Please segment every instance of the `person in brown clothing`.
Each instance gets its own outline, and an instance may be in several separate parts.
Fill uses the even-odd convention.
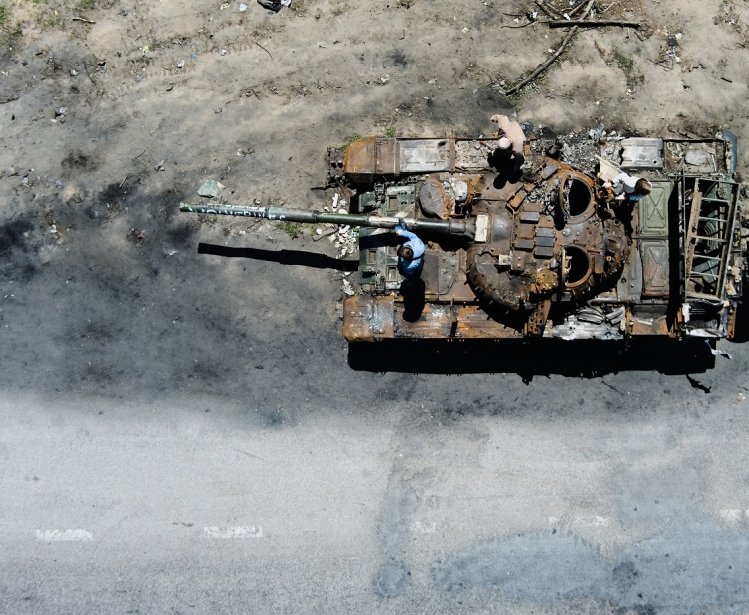
[[[517,181],[521,173],[521,168],[525,160],[523,151],[526,138],[520,124],[505,115],[495,114],[489,119],[497,124],[502,134],[498,142],[498,146],[490,155],[489,162],[499,173],[505,174],[510,181]]]

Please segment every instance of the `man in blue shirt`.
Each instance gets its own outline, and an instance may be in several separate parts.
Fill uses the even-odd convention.
[[[420,275],[423,268],[425,248],[424,244],[420,238],[414,233],[406,229],[402,224],[398,224],[394,229],[396,234],[407,239],[400,245],[397,251],[398,257],[398,266],[401,273],[407,280],[417,279]]]

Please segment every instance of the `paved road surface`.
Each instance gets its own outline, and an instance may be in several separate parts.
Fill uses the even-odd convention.
[[[467,372],[460,375],[352,370],[347,364],[347,350],[334,326],[329,297],[336,290],[328,272],[250,260],[267,281],[275,273],[308,280],[306,309],[273,318],[267,311],[270,282],[249,293],[235,292],[258,325],[241,329],[207,320],[182,333],[186,318],[142,320],[144,331],[104,338],[100,356],[85,336],[48,347],[27,328],[28,346],[7,326],[2,332],[18,354],[10,357],[0,407],[0,609],[4,613],[122,613],[375,612],[628,613],[748,612],[749,603],[749,487],[747,395],[749,347],[725,344],[734,359],[717,358],[715,367],[693,375],[631,370],[626,361],[609,370],[603,352],[592,365],[574,350],[543,358],[546,374],[533,372],[529,353],[521,348],[423,357],[432,371]],[[180,379],[174,375],[203,357],[189,354],[191,339],[207,340],[204,350],[217,362]],[[120,356],[118,371],[97,379],[82,357]],[[517,353],[525,374],[474,373],[508,363],[507,353]],[[403,357],[383,353],[370,362],[393,360],[403,370]],[[37,302],[24,311],[28,320],[43,313]],[[157,327],[174,331],[172,337],[157,335]],[[407,362],[422,355],[405,350]],[[67,360],[68,382],[59,376]],[[201,300],[193,285],[189,299]],[[56,359],[51,347],[66,350]]]

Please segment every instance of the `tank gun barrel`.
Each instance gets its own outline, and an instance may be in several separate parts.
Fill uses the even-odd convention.
[[[433,220],[418,218],[403,218],[387,216],[322,212],[321,211],[257,206],[220,206],[180,203],[180,211],[193,213],[258,218],[272,220],[316,224],[324,223],[365,227],[392,229],[399,224],[405,224],[411,231],[453,235],[474,239],[476,234],[476,223],[474,219],[446,220]]]

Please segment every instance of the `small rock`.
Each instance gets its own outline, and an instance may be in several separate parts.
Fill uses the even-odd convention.
[[[206,180],[199,188],[197,192],[199,196],[211,198],[217,197],[220,192],[225,186],[219,182],[215,180]]]
[[[239,6],[239,12],[245,12],[247,9],[248,8],[246,4],[242,3],[240,3]]]

